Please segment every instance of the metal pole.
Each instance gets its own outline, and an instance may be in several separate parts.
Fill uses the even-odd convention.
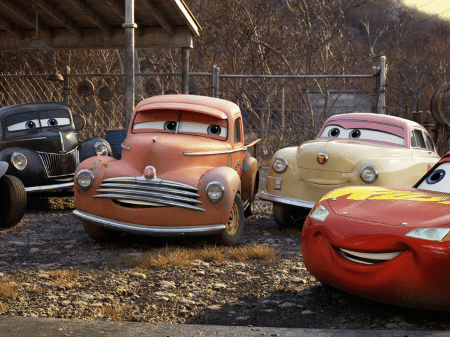
[[[126,22],[122,26],[125,30],[125,67],[126,93],[125,116],[125,123],[124,127],[127,129],[134,109],[135,99],[135,89],[134,85],[135,79],[135,64],[134,60],[135,48],[134,29],[138,27],[134,21],[134,0],[125,0],[125,18]]]
[[[65,68],[64,77],[64,86],[63,91],[64,103],[65,105],[69,105],[69,94],[70,90],[69,85],[69,77],[68,75],[70,71],[70,69],[67,65]]]
[[[189,94],[189,48],[182,48],[182,93],[185,94]]]
[[[381,55],[380,60],[380,81],[379,88],[380,88],[379,92],[379,96],[378,113],[381,114],[386,114],[385,99],[385,92],[386,72],[386,57]]]
[[[211,93],[212,97],[216,97],[216,77],[215,75],[216,71],[216,67],[214,64],[212,67],[212,68],[211,87],[212,91]]]

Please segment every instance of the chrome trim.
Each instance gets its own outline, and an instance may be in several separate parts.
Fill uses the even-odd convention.
[[[199,199],[198,189],[189,185],[172,181],[164,180],[156,178],[152,179],[147,179],[143,176],[138,177],[115,177],[106,179],[102,181],[93,198],[107,198],[119,201],[125,203],[139,203],[154,206],[177,207],[204,212],[203,208],[196,206],[196,204],[203,204]]]
[[[105,218],[77,210],[73,210],[73,215],[80,220],[95,225],[114,230],[131,233],[161,236],[202,234],[203,235],[217,233],[225,229],[225,224],[214,224],[202,226],[184,226],[180,227],[174,226],[169,227],[167,226],[151,226],[134,224]]]
[[[121,145],[122,149],[129,150],[131,150],[131,147],[130,146],[126,146],[122,143]]]
[[[271,165],[273,170],[277,173],[280,174],[284,173],[288,168],[289,164],[288,160],[285,157],[281,156],[276,156],[272,161]],[[281,171],[279,171],[275,170],[274,165],[273,167],[274,162],[278,159],[284,162],[285,166],[285,168]]]
[[[51,153],[36,151],[38,154],[44,166],[47,176],[50,178],[62,176],[74,173],[79,163],[79,153],[78,148],[76,148],[69,152],[61,154],[59,153]],[[67,162],[67,167],[63,168],[61,164],[61,158],[64,157]]]
[[[197,193],[192,192],[188,191],[161,187],[155,188],[155,186],[145,186],[143,185],[138,187],[141,189],[152,191],[165,192],[175,194],[183,195],[184,196],[199,197],[201,196]],[[132,188],[136,185],[123,183],[123,184],[119,183],[107,182],[106,183],[102,183],[98,186],[101,188],[114,188],[123,189]]]
[[[150,197],[149,200],[151,200],[151,197],[160,197],[165,198],[171,200],[177,200],[185,202],[191,204],[203,204],[200,200],[179,196],[180,195],[173,196],[167,193],[152,192],[148,192],[139,190],[121,189],[97,189],[97,192],[102,193],[102,195],[96,195],[93,197],[106,197],[111,194],[118,195],[125,197],[129,197],[133,200],[147,200],[147,198],[134,198],[140,196],[146,196]]]
[[[143,177],[116,177],[104,179],[102,183],[131,183],[141,184],[143,186],[148,185],[159,186],[172,187],[176,187],[191,191],[198,192],[198,189],[189,185],[181,183],[166,180],[156,179],[150,180],[152,179],[147,179]]]
[[[379,173],[376,167],[372,165],[368,164],[363,166],[360,171],[360,177],[362,181],[368,184],[372,183],[377,180]],[[362,177],[362,175],[363,171],[367,168],[372,168],[374,171],[375,175],[375,179],[373,181],[369,182],[365,181]]]
[[[48,185],[41,186],[25,187],[25,191],[28,193],[33,193],[47,191],[55,191],[73,188],[74,184],[72,180],[71,182],[67,183]]]
[[[278,203],[305,208],[312,209],[316,203],[314,202],[306,201],[299,199],[292,198],[271,194],[264,190],[258,193],[258,195],[259,199]]]
[[[323,165],[327,163],[328,159],[328,155],[324,152],[321,152],[317,154],[317,158],[316,159],[319,164]],[[324,157],[324,161],[322,162],[319,161],[319,157],[322,156]]]
[[[189,156],[194,156],[209,155],[226,154],[238,152],[247,150],[247,147],[243,147],[245,148],[232,150],[220,151],[202,152],[184,152],[184,155]]]

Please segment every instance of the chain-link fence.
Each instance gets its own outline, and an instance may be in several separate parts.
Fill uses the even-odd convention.
[[[233,101],[239,105],[243,114],[246,140],[262,139],[258,154],[259,159],[266,160],[279,148],[296,145],[315,137],[325,119],[333,114],[355,112],[376,112],[379,92],[379,71],[366,75],[303,76],[263,75],[232,75],[220,74],[217,67],[213,67],[212,73],[190,73],[189,93],[201,95],[219,97]],[[104,136],[106,130],[122,129],[125,122],[125,81],[124,74],[66,74],[61,76],[51,75],[0,75],[1,106],[26,102],[53,101],[64,102],[72,107],[74,113],[84,115],[88,125],[79,133],[83,139],[95,136]],[[181,92],[181,73],[150,73],[136,75],[136,102],[150,96],[162,94],[172,94]]]

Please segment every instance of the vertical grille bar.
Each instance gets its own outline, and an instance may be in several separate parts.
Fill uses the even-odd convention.
[[[48,177],[50,178],[59,176],[72,174],[74,173],[78,163],[78,148],[66,154],[46,153],[38,152],[41,159],[45,169]],[[62,164],[66,161],[66,165]]]

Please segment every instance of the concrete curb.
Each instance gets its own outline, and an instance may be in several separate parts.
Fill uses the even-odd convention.
[[[349,330],[317,329],[261,327],[229,326],[160,324],[125,322],[113,322],[97,320],[84,320],[4,316],[0,316],[0,337],[26,337],[69,336],[74,337],[78,336],[89,337],[99,336],[132,337],[146,336],[157,337],[200,337],[205,336],[226,337],[230,336],[261,337],[292,337],[296,336],[319,337],[331,336],[336,337],[411,337],[419,336],[436,337],[450,337],[450,332],[442,331],[412,331],[390,330]]]

